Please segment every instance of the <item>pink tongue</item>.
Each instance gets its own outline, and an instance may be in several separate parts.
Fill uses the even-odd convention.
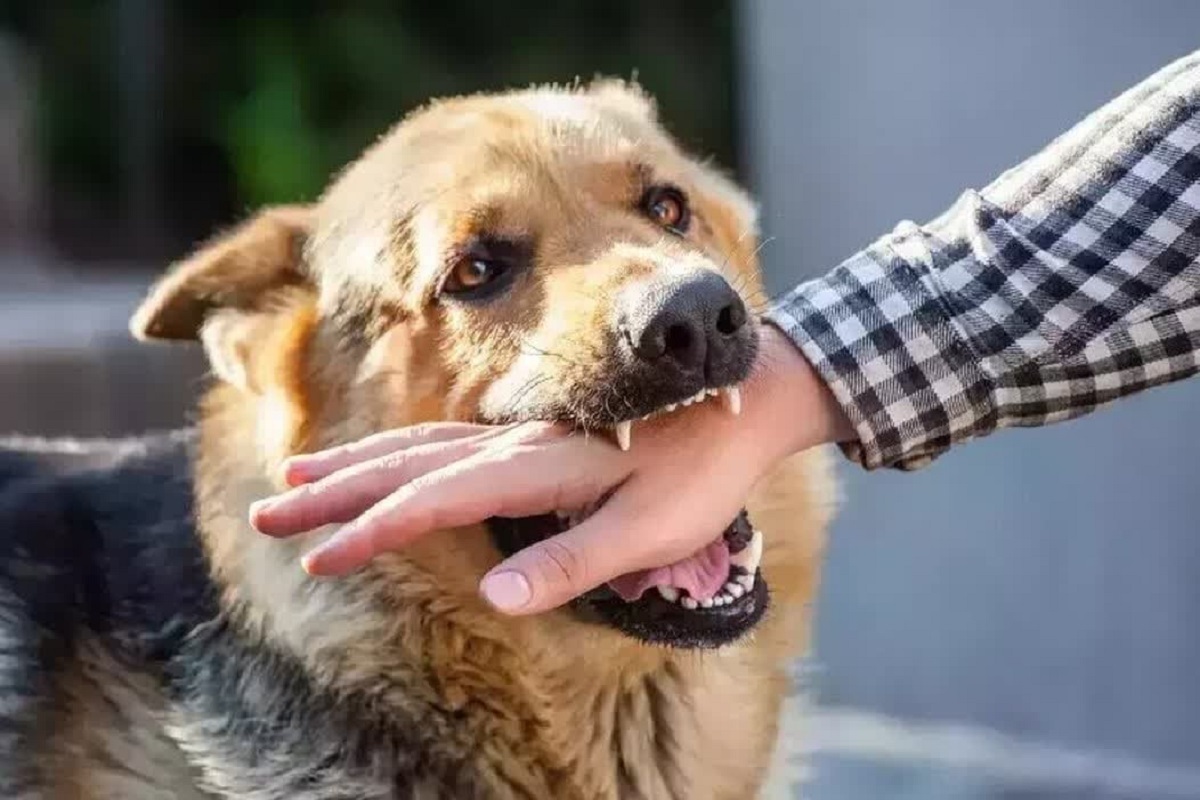
[[[627,602],[638,600],[646,590],[655,586],[664,585],[685,589],[692,598],[699,600],[710,598],[720,590],[729,574],[730,564],[729,550],[724,540],[719,538],[701,550],[668,566],[625,574],[609,582],[609,586]]]

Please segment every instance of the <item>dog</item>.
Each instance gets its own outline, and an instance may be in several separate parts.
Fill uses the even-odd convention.
[[[8,798],[231,798],[311,800],[338,798],[750,798],[760,795],[772,759],[792,660],[804,651],[834,487],[822,452],[794,456],[758,485],[746,509],[720,539],[730,556],[728,581],[713,599],[661,585],[629,599],[604,586],[556,612],[516,619],[493,612],[477,595],[478,580],[502,557],[564,528],[561,515],[499,521],[431,535],[340,580],[310,577],[298,562],[329,530],[281,541],[258,535],[246,521],[250,503],[282,489],[282,460],[388,429],[436,420],[556,420],[626,447],[644,418],[693,401],[725,402],[731,414],[756,356],[761,298],[755,205],[727,176],[685,153],[661,126],[652,98],[628,82],[599,80],[583,86],[547,87],[442,100],[413,112],[339,175],[315,204],[266,209],[177,264],[149,293],[130,324],[142,340],[201,342],[213,372],[193,429],[131,441],[75,447],[14,442],[0,454],[0,796]]]

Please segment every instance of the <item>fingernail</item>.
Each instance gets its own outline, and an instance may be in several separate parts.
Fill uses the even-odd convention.
[[[518,572],[512,571],[503,571],[485,577],[481,585],[481,591],[487,601],[501,611],[513,611],[518,610],[528,604],[532,597],[531,587],[525,576]]]
[[[318,547],[313,550],[305,554],[301,559],[301,565],[305,572],[313,576],[320,576],[318,559],[321,555],[324,547]]]
[[[335,556],[338,549],[336,536],[314,547],[301,557],[301,564],[304,570],[311,575],[323,574],[328,571],[330,557]]]
[[[261,515],[268,513],[274,504],[274,499],[262,499],[257,501],[252,502],[249,508],[249,517],[252,522]]]
[[[289,487],[294,488],[307,482],[303,467],[293,464],[288,464],[284,466],[283,477],[284,483]]]

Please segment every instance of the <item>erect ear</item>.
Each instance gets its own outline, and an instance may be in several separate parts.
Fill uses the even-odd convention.
[[[283,289],[306,286],[310,281],[304,270],[304,253],[314,214],[309,206],[285,206],[264,210],[230,232],[221,235],[175,266],[157,283],[131,319],[130,330],[140,340],[202,340],[215,370],[225,380],[245,386],[247,382],[246,349],[263,320],[255,313],[271,310],[273,301],[277,303]]]
[[[603,104],[617,111],[633,117],[644,118],[652,122],[657,120],[657,108],[654,99],[636,82],[613,78],[598,78],[587,85],[587,92]]]

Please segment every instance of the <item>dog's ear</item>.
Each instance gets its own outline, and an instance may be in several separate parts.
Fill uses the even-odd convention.
[[[599,78],[587,85],[587,92],[603,105],[631,117],[642,118],[652,122],[657,122],[657,108],[654,99],[637,82],[613,78]]]
[[[262,327],[262,312],[270,310],[288,290],[310,285],[304,266],[304,251],[312,224],[313,210],[307,206],[284,206],[264,210],[230,232],[216,238],[173,267],[151,291],[131,319],[130,330],[140,340],[202,341],[215,371],[223,379],[245,387],[248,381],[247,349]]]

